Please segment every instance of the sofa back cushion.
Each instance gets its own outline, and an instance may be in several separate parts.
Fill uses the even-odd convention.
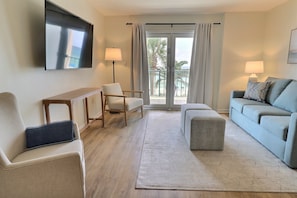
[[[284,109],[291,112],[297,112],[297,81],[294,80],[289,84],[277,98],[273,104],[273,106]]]
[[[280,79],[273,77],[269,77],[265,80],[271,82],[270,87],[267,93],[266,98],[266,102],[272,105],[277,98],[282,92],[286,87],[292,80],[290,79]]]

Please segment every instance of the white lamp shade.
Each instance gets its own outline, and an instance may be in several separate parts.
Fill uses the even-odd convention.
[[[264,71],[264,66],[263,61],[248,61],[247,63],[246,61],[245,69],[245,73],[255,74],[259,73],[263,73]]]
[[[122,59],[121,49],[119,48],[106,48],[105,53],[105,60],[117,61],[121,61]]]

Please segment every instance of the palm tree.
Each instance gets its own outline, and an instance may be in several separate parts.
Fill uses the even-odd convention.
[[[154,72],[154,71],[158,70],[159,73],[161,69],[165,70],[167,61],[167,41],[166,39],[158,38],[147,38],[147,48],[148,62],[149,70]],[[154,91],[154,84],[155,72],[154,74],[150,74],[150,79],[151,95],[153,95]]]
[[[150,75],[150,84],[151,92],[150,96],[154,94],[154,90],[155,86],[160,88],[161,83],[166,80],[166,77],[167,73],[166,74],[167,66],[167,39],[157,38],[147,38],[147,45],[148,65],[151,72]],[[184,80],[188,72],[175,72],[175,89],[176,87],[177,89],[178,85],[183,85],[186,87],[188,83]],[[188,61],[187,61],[181,60],[183,61],[175,61],[175,71],[181,71],[183,65],[188,64]],[[155,81],[155,76],[158,76],[157,81]]]
[[[147,46],[148,62],[150,69],[157,69],[160,67],[165,67],[166,65],[167,59],[166,61],[167,55],[167,40],[160,38],[148,38],[147,41]],[[158,62],[160,62],[160,65],[158,65]]]
[[[174,81],[175,89],[179,87],[178,85],[184,85],[182,86],[186,87],[188,86],[188,82],[184,79],[188,77],[188,71],[184,72],[182,69],[182,66],[189,63],[188,62],[183,60],[181,61],[175,61],[175,72]],[[161,86],[160,85],[166,78],[166,73],[165,69],[160,69],[160,73],[159,78],[156,82],[155,85],[155,87]]]

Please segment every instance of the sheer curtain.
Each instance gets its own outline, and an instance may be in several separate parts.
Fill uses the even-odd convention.
[[[211,62],[211,42],[212,28],[212,24],[197,24],[195,30],[193,45],[192,57],[190,71],[188,92],[187,103],[203,103],[213,107],[213,83],[214,79],[213,70]]]
[[[147,54],[146,39],[145,28],[143,24],[133,24],[132,27],[132,54],[131,61],[132,59],[131,68],[131,89],[139,90],[143,90],[144,92],[143,97],[145,106],[149,104],[149,80],[148,69]]]

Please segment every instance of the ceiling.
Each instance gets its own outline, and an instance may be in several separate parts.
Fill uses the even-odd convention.
[[[187,14],[213,14],[229,12],[241,12],[262,11],[266,11],[271,9],[287,1],[288,0],[86,0],[93,4],[99,12],[105,16],[135,15],[151,15],[172,14],[176,15],[178,14],[182,15]]]

